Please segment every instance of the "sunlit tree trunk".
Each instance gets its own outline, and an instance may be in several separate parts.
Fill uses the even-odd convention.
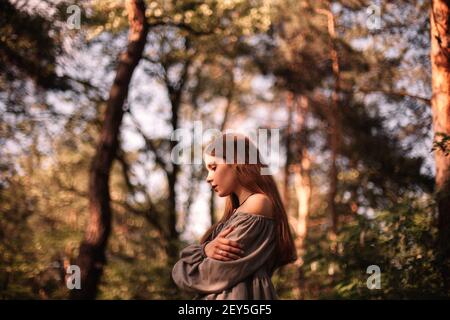
[[[305,250],[305,245],[304,245],[307,234],[308,226],[308,218],[310,209],[312,188],[310,172],[311,163],[307,148],[307,141],[305,124],[305,120],[308,110],[308,102],[305,96],[301,96],[299,99],[299,109],[296,113],[296,128],[298,131],[299,138],[296,142],[300,144],[297,150],[301,150],[298,156],[298,162],[294,166],[293,164],[295,193],[298,206],[296,224],[296,244],[298,260],[296,262],[298,270],[298,278],[296,291],[299,298],[304,298],[304,289],[305,291],[303,268],[303,258]]]
[[[327,115],[328,121],[328,140],[331,153],[329,176],[328,209],[331,220],[331,236],[332,240],[335,240],[338,226],[338,215],[335,201],[337,193],[338,176],[337,159],[339,144],[339,137],[340,133],[338,116],[339,112],[340,77],[340,71],[339,58],[337,48],[337,38],[335,18],[331,9],[331,3],[328,2],[328,9],[319,9],[318,12],[325,15],[327,18],[327,25],[330,42],[330,58],[332,65],[332,70],[334,81],[334,89],[332,93],[330,108]]]
[[[108,239],[111,229],[111,214],[109,182],[111,167],[117,151],[120,128],[124,112],[123,105],[128,93],[128,89],[133,73],[141,58],[145,46],[148,29],[148,25],[145,19],[145,5],[143,1],[131,0],[126,3],[130,27],[127,48],[119,57],[116,75],[109,93],[104,120],[95,154],[91,164],[89,183],[89,219],[84,238],[80,246],[77,264],[81,270],[81,290],[74,289],[71,293],[71,299],[93,299],[97,296],[98,287],[106,261],[105,253]]]
[[[302,248],[307,234],[307,219],[309,215],[310,202],[311,198],[311,189],[310,166],[310,160],[306,149],[303,153],[301,162],[296,169],[295,174],[295,183],[296,195],[298,203],[297,230],[299,241],[299,247]]]
[[[298,205],[297,228],[297,233],[299,237],[299,243],[301,248],[303,248],[303,244],[307,233],[307,218],[309,214],[311,195],[310,159],[306,144],[306,137],[305,118],[308,111],[308,102],[306,98],[302,96],[299,100],[300,110],[298,113],[298,117],[299,135],[302,137],[299,139],[300,145],[300,154],[298,155],[299,163],[296,165],[294,170],[295,174],[295,188]]]
[[[431,34],[431,52],[432,74],[432,98],[431,102],[433,117],[433,127],[436,141],[442,140],[442,135],[450,136],[450,99],[449,95],[450,89],[450,48],[449,11],[450,1],[440,0],[433,0],[430,14]],[[448,291],[450,287],[450,156],[446,155],[442,150],[435,150],[435,157],[436,175],[435,179],[438,209],[439,213],[438,223],[439,235],[440,256],[442,260],[442,271],[445,285]]]

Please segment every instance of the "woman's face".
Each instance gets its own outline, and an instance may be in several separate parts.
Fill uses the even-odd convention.
[[[205,154],[204,158],[206,167],[208,172],[206,180],[211,186],[214,191],[221,197],[227,196],[235,190],[238,183],[236,173],[231,164],[226,164],[224,160],[220,158]]]

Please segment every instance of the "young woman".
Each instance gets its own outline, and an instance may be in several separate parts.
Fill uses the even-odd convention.
[[[172,277],[177,286],[184,290],[197,293],[195,299],[277,299],[278,297],[271,281],[272,274],[277,268],[296,260],[296,252],[286,213],[276,185],[272,176],[261,174],[261,169],[268,167],[261,162],[260,154],[253,143],[245,136],[227,133],[220,136],[206,147],[204,158],[208,173],[206,180],[220,197],[227,197],[223,217],[207,231],[198,244],[190,245],[181,251],[179,261],[173,266]],[[232,161],[226,157],[231,147],[234,151]],[[251,153],[256,154],[256,161],[251,161]]]

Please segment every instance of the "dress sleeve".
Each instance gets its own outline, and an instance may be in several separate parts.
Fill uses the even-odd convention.
[[[275,249],[275,222],[271,219],[257,215],[249,214],[239,214],[229,223],[236,228],[226,237],[240,243],[244,251],[244,255],[240,259],[229,261],[220,261],[205,256],[204,251],[205,243],[201,245],[195,244],[189,246],[182,250],[180,254],[180,258],[174,266],[172,270],[172,277],[177,286],[187,291],[206,294],[220,292],[235,285],[240,282],[260,268],[272,256]]]

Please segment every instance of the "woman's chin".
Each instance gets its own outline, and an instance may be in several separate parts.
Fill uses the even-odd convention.
[[[223,193],[225,192],[218,190],[220,191],[216,191],[217,195],[220,197],[225,197],[229,194]]]

